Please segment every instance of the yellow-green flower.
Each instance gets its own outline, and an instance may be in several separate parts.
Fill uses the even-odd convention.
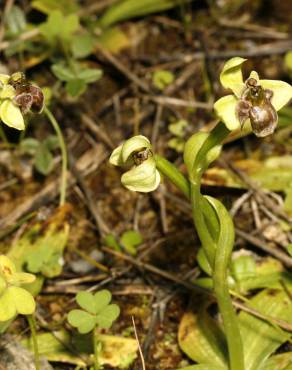
[[[8,75],[0,74],[0,117],[1,121],[10,127],[20,130],[24,130],[25,126],[23,116],[20,108],[13,100],[16,96],[16,91],[13,86],[9,84],[10,76]]]
[[[0,322],[7,321],[19,314],[27,315],[32,314],[35,310],[35,302],[33,296],[26,289],[19,287],[22,285],[31,283],[35,280],[35,276],[31,274],[22,272],[17,272],[14,264],[8,257],[4,255],[0,255]]]
[[[214,107],[217,115],[225,124],[229,130],[234,130],[239,128],[246,124],[250,123],[255,134],[261,137],[271,134],[277,126],[277,112],[285,105],[289,102],[292,97],[292,86],[283,81],[277,80],[261,80],[257,72],[252,71],[248,79],[244,83],[241,68],[246,59],[238,57],[234,57],[225,64],[220,76],[220,81],[224,87],[232,90],[233,94],[224,97],[215,102]]]
[[[156,164],[153,156],[151,143],[145,136],[137,135],[126,141],[114,150],[110,157],[110,163],[116,166],[124,166],[130,169],[122,175],[121,180],[122,184],[131,191],[148,192],[155,190],[159,186],[160,180],[160,174],[156,168]]]

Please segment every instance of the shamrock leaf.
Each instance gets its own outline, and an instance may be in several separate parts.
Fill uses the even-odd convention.
[[[87,292],[79,292],[76,297],[77,304],[84,310],[77,309],[70,311],[68,315],[68,320],[70,324],[78,329],[79,333],[84,334],[88,333],[94,329],[97,324],[101,328],[107,329],[110,328],[114,320],[116,320],[119,315],[120,311],[119,307],[115,304],[110,304],[111,298],[112,298],[111,293],[107,290],[102,290],[94,294]]]
[[[72,326],[76,327],[81,334],[86,334],[93,330],[96,324],[96,317],[82,310],[77,309],[69,312],[68,317],[68,321]]]

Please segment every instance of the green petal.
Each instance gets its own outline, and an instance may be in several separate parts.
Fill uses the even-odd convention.
[[[16,273],[16,268],[14,264],[8,257],[4,255],[0,255],[0,272],[2,276],[6,279],[6,278],[10,278],[12,275]]]
[[[122,154],[121,156],[123,144],[122,144],[116,148],[112,153],[109,159],[109,162],[113,165],[117,166],[121,166],[123,165]]]
[[[259,82],[262,87],[272,90],[274,94],[271,100],[271,102],[274,107],[277,111],[279,110],[289,102],[292,97],[292,86],[289,84],[283,81],[279,80],[260,80]]]
[[[15,304],[14,303],[13,297],[10,293],[8,288],[0,297],[0,322],[9,320],[13,318],[16,314],[17,313]]]
[[[231,95],[228,95],[222,98],[221,98],[215,102],[214,107],[215,111],[217,115],[225,124],[228,129],[232,131],[233,130],[240,128],[240,123],[236,115],[236,109],[237,101],[238,101],[235,96]]]
[[[234,57],[226,62],[220,75],[220,79],[221,83],[226,89],[230,88],[236,96],[240,96],[244,87],[243,79],[242,75],[241,66],[247,59],[245,59],[238,57]]]
[[[155,162],[153,158],[149,158],[149,159],[145,161],[141,164],[133,168],[124,174],[121,179],[122,184],[127,188],[132,191],[145,192],[149,192],[155,190],[158,186],[160,182],[160,174],[156,169]]]
[[[20,130],[24,130],[25,128],[23,117],[19,107],[13,104],[13,102],[9,100],[5,100],[1,103],[0,108],[0,117],[3,122],[10,127]]]
[[[5,74],[0,74],[0,83],[1,83],[5,85],[7,84],[10,78],[10,76]]]
[[[137,135],[129,139],[123,144],[122,151],[122,159],[124,164],[126,163],[130,156],[132,154],[136,151],[140,150],[144,148],[151,148],[151,146],[150,141],[146,137],[141,135]]]
[[[1,91],[0,89],[0,99],[10,99],[14,97],[15,97],[16,93],[14,87],[10,85],[4,85],[2,89]]]
[[[35,310],[35,305],[36,307],[35,301],[31,293],[24,289],[19,287],[9,287],[8,289],[9,293],[12,297],[16,310],[19,314],[28,315],[32,314]]]
[[[9,283],[12,284],[29,284],[35,281],[36,278],[34,274],[19,272],[21,273],[14,273],[9,279]]]

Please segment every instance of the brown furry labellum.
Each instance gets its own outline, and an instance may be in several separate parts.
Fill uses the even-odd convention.
[[[44,96],[41,89],[37,86],[32,84],[28,81],[23,73],[18,72],[13,74],[10,78],[8,83],[14,88],[16,92],[16,96],[14,98],[14,102],[19,106],[21,110],[24,114],[30,111],[37,113],[41,113],[44,106]]]
[[[242,96],[237,104],[236,112],[242,128],[247,119],[250,119],[251,124],[254,134],[259,137],[264,137],[269,135],[273,133],[277,125],[278,121],[278,116],[276,110],[272,104],[271,100],[273,96],[273,92],[260,86],[255,78],[249,78],[246,82],[246,87],[243,92]]]

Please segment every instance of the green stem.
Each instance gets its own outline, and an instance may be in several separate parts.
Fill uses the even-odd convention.
[[[99,363],[99,347],[98,349],[99,344],[98,335],[96,331],[96,328],[94,328],[92,332],[93,345],[94,349],[94,370],[99,370],[101,369]]]
[[[228,285],[228,268],[231,254],[234,242],[234,227],[231,219],[225,208],[219,201],[215,201],[221,213],[220,216],[201,193],[201,181],[202,175],[205,170],[205,159],[210,149],[222,143],[229,133],[229,131],[223,123],[219,123],[210,133],[198,153],[190,175],[190,182],[178,171],[176,167],[163,158],[155,156],[156,164],[159,171],[167,177],[191,200],[193,219],[201,242],[213,271],[212,275],[215,294],[218,302],[218,306],[223,320],[229,354],[230,370],[244,370],[244,362],[242,341],[237,321],[237,317],[233,308]]]
[[[40,358],[39,354],[37,338],[36,331],[36,325],[35,320],[33,315],[28,315],[27,318],[31,332],[32,341],[34,353],[35,363],[35,368],[36,370],[40,370]]]
[[[62,163],[60,190],[60,203],[59,201],[60,206],[64,205],[66,197],[67,181],[67,172],[68,160],[66,146],[62,132],[58,123],[53,115],[50,110],[46,107],[45,106],[44,111],[44,112],[52,125],[54,129],[58,139],[60,148],[61,149]]]
[[[157,169],[175,185],[182,191],[184,195],[188,198],[190,197],[190,186],[189,182],[184,176],[177,168],[177,167],[170,162],[164,158],[158,155],[155,155],[154,157],[156,164]]]

